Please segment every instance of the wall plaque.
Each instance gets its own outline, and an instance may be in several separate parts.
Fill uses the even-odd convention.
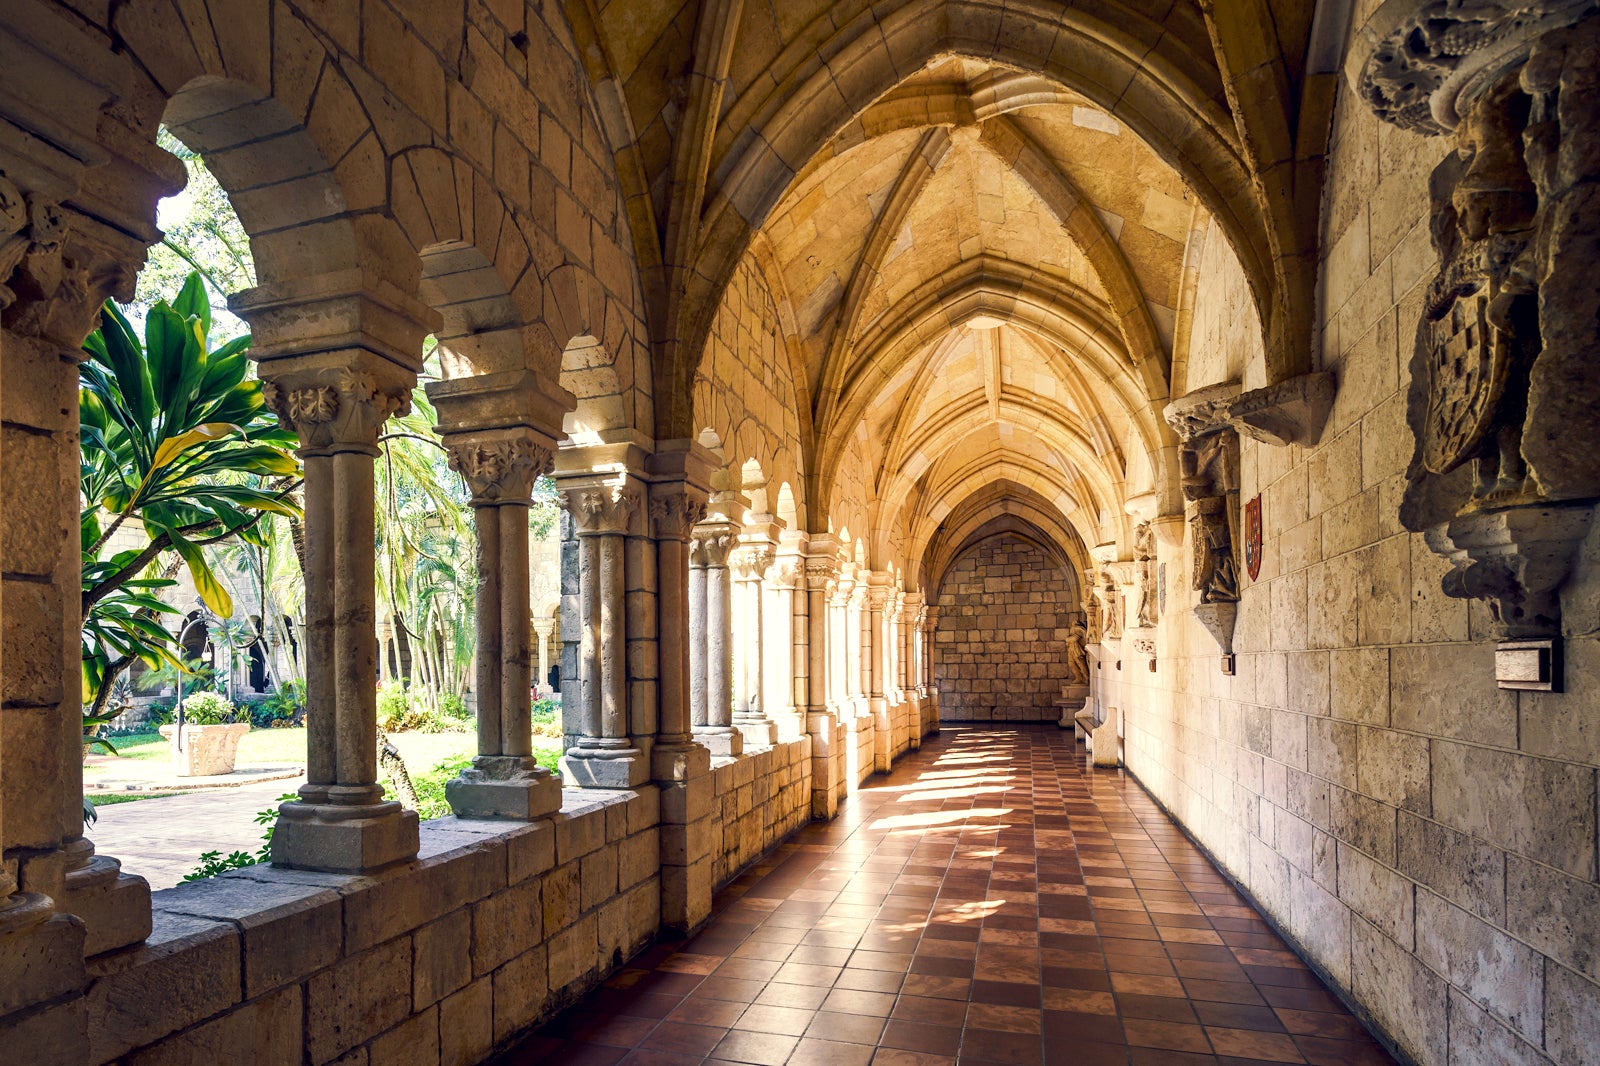
[[[1244,552],[1247,571],[1251,580],[1255,581],[1258,577],[1262,559],[1263,525],[1262,520],[1262,499],[1259,493],[1244,505],[1245,542]]]

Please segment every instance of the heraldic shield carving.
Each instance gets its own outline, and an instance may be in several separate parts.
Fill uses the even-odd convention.
[[[1430,176],[1430,234],[1440,266],[1426,288],[1413,354],[1406,418],[1416,441],[1399,518],[1453,565],[1441,584],[1448,595],[1486,600],[1503,639],[1548,638],[1561,631],[1559,594],[1600,492],[1600,376],[1600,152],[1600,14],[1600,5],[1580,0],[1520,0],[1516,3],[1471,4],[1442,0],[1383,0],[1358,33],[1346,67],[1353,86],[1380,118],[1410,130],[1451,135],[1454,149]]]
[[[1262,509],[1262,497],[1258,494],[1245,504],[1243,517],[1245,538],[1244,553],[1247,573],[1253,582],[1258,578],[1262,560],[1263,540]]]

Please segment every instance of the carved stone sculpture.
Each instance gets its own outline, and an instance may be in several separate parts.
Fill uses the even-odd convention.
[[[1158,621],[1158,610],[1155,568],[1156,564],[1156,549],[1155,538],[1151,524],[1145,521],[1136,526],[1134,532],[1134,549],[1138,595],[1136,617],[1137,626],[1143,628],[1154,627]]]
[[[1400,520],[1454,565],[1442,584],[1447,595],[1486,599],[1504,638],[1552,637],[1560,633],[1559,591],[1600,496],[1600,450],[1588,444],[1600,430],[1600,295],[1593,280],[1600,261],[1600,121],[1600,21],[1593,3],[1401,4],[1389,0],[1361,31],[1369,46],[1351,57],[1351,77],[1380,117],[1412,130],[1453,133],[1457,149],[1430,177],[1430,230],[1441,267],[1427,289],[1415,340],[1407,415],[1415,440]]]
[[[1212,636],[1224,656],[1232,654],[1232,637],[1240,594],[1236,548],[1236,531],[1239,527],[1239,435],[1235,427],[1233,410],[1237,397],[1237,386],[1218,386],[1192,394],[1169,405],[1164,415],[1180,436],[1180,477],[1184,498],[1195,505],[1189,520],[1192,586],[1199,596],[1193,615]]]
[[[1089,683],[1089,664],[1086,649],[1087,629],[1082,625],[1074,625],[1070,630],[1067,646],[1066,683],[1082,685]]]

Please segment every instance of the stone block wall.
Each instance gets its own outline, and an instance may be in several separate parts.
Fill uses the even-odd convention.
[[[939,590],[940,624],[936,634],[933,664],[935,682],[941,693],[941,715],[945,721],[1042,721],[1058,719],[1060,711],[1053,706],[1066,676],[1067,631],[1078,614],[1076,582],[1038,547],[1014,536],[1001,536],[976,545],[950,567]]]
[[[1443,595],[1444,563],[1398,522],[1400,491],[1414,442],[1404,420],[1410,356],[1424,288],[1436,269],[1428,229],[1427,175],[1452,145],[1380,124],[1341,82],[1323,211],[1320,368],[1336,372],[1340,393],[1317,446],[1281,448],[1243,442],[1241,500],[1262,494],[1265,551],[1258,581],[1244,580],[1235,636],[1236,675],[1220,673],[1216,646],[1191,618],[1186,553],[1173,553],[1155,666],[1123,647],[1121,672],[1105,663],[1105,703],[1125,711],[1126,764],[1338,987],[1416,1063],[1579,1064],[1595,1062],[1600,1042],[1600,879],[1596,848],[1600,726],[1595,711],[1600,675],[1600,539],[1591,536],[1564,596],[1566,693],[1511,692],[1496,688],[1485,605]],[[1198,302],[1234,306],[1239,295],[1202,282]]]
[[[713,887],[721,888],[788,835],[811,820],[811,737],[807,737],[748,752],[743,757],[713,767],[714,808],[711,822]]]
[[[596,984],[649,942],[660,925],[658,801],[654,787],[635,792],[566,794],[567,806],[553,820],[528,824],[440,819],[422,824],[419,860],[373,876],[358,877],[255,867],[155,893],[154,933],[142,946],[92,959],[86,1003],[92,1063],[161,1064],[207,1062],[310,1063],[473,1062]]]

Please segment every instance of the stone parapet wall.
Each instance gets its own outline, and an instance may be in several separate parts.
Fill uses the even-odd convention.
[[[940,620],[935,639],[934,677],[941,694],[941,717],[947,721],[1052,721],[1060,717],[1054,702],[1066,677],[1069,628],[1078,615],[1075,582],[1038,547],[1014,536],[1001,536],[980,543],[955,562],[944,577],[939,593]]]
[[[422,825],[419,860],[367,878],[256,867],[154,893],[154,933],[142,946],[91,960],[85,1001],[92,1063],[284,1063],[473,1062],[592,987],[650,942],[659,928],[659,803],[654,787],[631,793],[567,793],[567,807],[552,820],[522,824],[442,818]]]
[[[714,807],[710,830],[714,888],[721,888],[792,832],[810,822],[812,778],[810,736],[751,752],[713,768]]]

